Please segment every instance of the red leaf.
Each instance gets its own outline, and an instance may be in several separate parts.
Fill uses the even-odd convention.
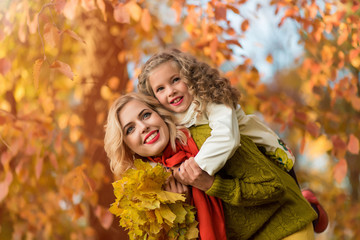
[[[320,130],[318,126],[315,122],[308,122],[306,126],[306,129],[312,136],[317,138],[319,135]]]
[[[86,42],[74,32],[72,30],[68,29],[65,30],[60,33],[60,35],[64,33],[67,34],[76,40],[85,44],[86,44]]]
[[[226,7],[222,4],[217,4],[217,6],[215,6],[215,19],[218,20],[222,20],[220,19],[226,20]]]
[[[130,16],[128,12],[123,3],[119,3],[114,9],[114,13],[113,11],[115,21],[121,23],[126,23],[126,24],[130,23]]]
[[[12,64],[8,59],[4,58],[0,58],[0,74],[4,75],[8,72],[10,71]]]
[[[56,47],[58,44],[60,40],[60,32],[58,28],[56,27],[51,23],[46,23],[44,27],[44,39],[46,43],[53,47]]]
[[[343,158],[345,156],[346,150],[347,147],[345,142],[337,135],[335,135],[331,137],[331,138],[333,145],[333,154],[339,158]]]
[[[57,13],[61,13],[63,10],[65,6],[66,2],[66,0],[56,0],[54,1],[55,5],[55,9]]]
[[[112,224],[113,220],[113,215],[106,209],[98,205],[95,209],[95,215],[98,219],[100,223],[103,227],[105,229],[109,229]]]
[[[345,177],[347,173],[347,163],[345,159],[340,159],[340,161],[335,165],[334,170],[334,176],[335,180],[339,183],[341,183]]]
[[[73,80],[74,75],[71,69],[71,67],[67,64],[57,60],[58,61],[56,61],[49,67],[55,69],[59,71],[72,80]]]
[[[359,140],[356,136],[355,137],[352,133],[349,138],[349,141],[347,147],[348,151],[353,154],[358,154],[359,152]]]

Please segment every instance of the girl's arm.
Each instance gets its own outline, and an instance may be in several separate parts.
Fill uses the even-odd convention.
[[[213,176],[217,172],[223,167],[228,159],[233,155],[235,151],[240,145],[240,136],[238,122],[235,110],[222,104],[209,103],[207,107],[206,117],[208,118],[208,123],[211,129],[211,134],[206,140],[195,157],[195,161],[199,166],[202,170],[206,171],[209,175]]]

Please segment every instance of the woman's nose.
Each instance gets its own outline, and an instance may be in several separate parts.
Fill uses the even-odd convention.
[[[149,127],[148,124],[147,124],[143,122],[139,123],[139,124],[141,128],[141,132],[144,133],[148,132],[149,131]]]

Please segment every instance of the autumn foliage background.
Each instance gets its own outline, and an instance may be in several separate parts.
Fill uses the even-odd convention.
[[[111,183],[115,179],[109,169],[103,146],[104,126],[109,106],[116,97],[133,90],[140,67],[148,56],[163,48],[176,47],[188,52],[216,67],[229,66],[225,74],[242,92],[242,105],[247,113],[260,113],[266,122],[281,135],[297,155],[297,173],[302,186],[314,189],[330,216],[330,225],[326,232],[316,236],[317,239],[360,239],[360,187],[359,183],[360,163],[359,151],[360,117],[359,69],[360,65],[360,3],[356,0],[272,0],[270,4],[276,8],[275,13],[282,16],[278,29],[286,21],[295,21],[300,40],[298,44],[304,47],[302,55],[293,61],[292,67],[279,70],[269,82],[261,82],[261,75],[250,59],[237,53],[234,49],[242,49],[241,43],[252,26],[251,19],[244,18],[237,26],[232,26],[230,14],[241,16],[246,0],[199,1],[171,0],[118,0],[1,0],[0,5],[0,213],[0,239],[128,239],[118,225],[118,221],[107,210],[114,199]],[[272,65],[277,60],[270,52],[265,59]],[[321,161],[321,168],[308,167]],[[259,2],[257,9],[264,7]]]

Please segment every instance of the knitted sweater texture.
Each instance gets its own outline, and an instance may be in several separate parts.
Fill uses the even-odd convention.
[[[304,199],[298,186],[289,174],[281,169],[262,154],[250,138],[242,135],[241,138],[241,145],[220,171],[215,176],[215,180],[212,186],[206,193],[206,194],[220,198],[223,202],[227,235],[228,239],[241,240],[249,239],[260,240],[274,240],[281,239],[294,233],[300,230],[317,218],[316,212],[311,207],[309,203]],[[199,149],[209,135],[210,136],[211,128],[207,125],[204,125],[190,128],[191,134]]]

